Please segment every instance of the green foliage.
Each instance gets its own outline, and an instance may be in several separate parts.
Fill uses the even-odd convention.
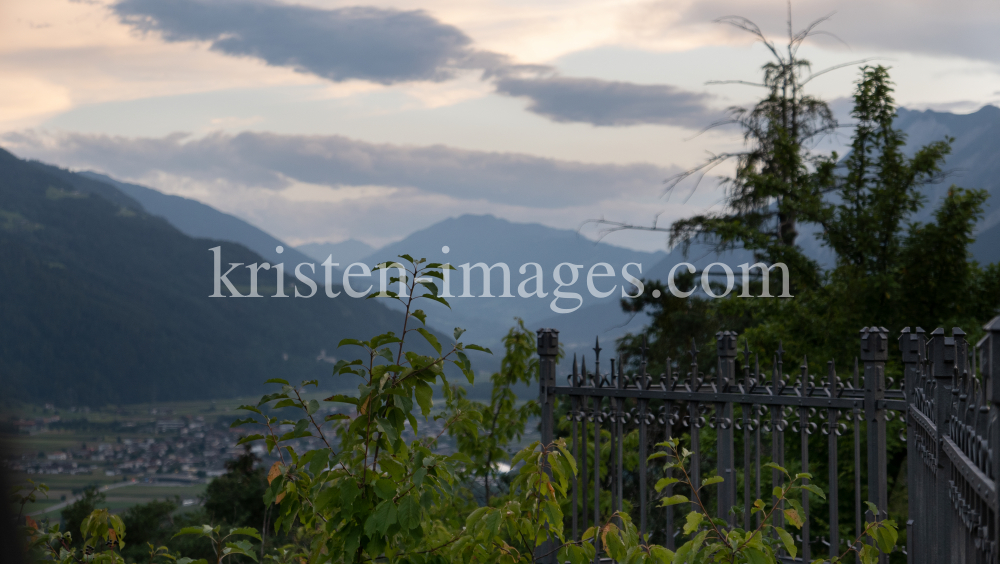
[[[106,499],[106,495],[98,490],[97,486],[90,486],[83,490],[80,498],[71,504],[62,509],[61,514],[63,524],[66,531],[78,531],[86,519],[97,509],[99,505],[105,503]],[[83,539],[78,539],[75,545],[79,546]]]
[[[488,506],[495,489],[496,463],[510,459],[507,449],[513,442],[522,440],[529,418],[538,416],[540,412],[537,402],[527,401],[518,406],[518,399],[512,388],[519,384],[530,384],[536,380],[538,371],[536,335],[525,327],[523,320],[517,319],[517,326],[511,329],[503,340],[505,351],[501,364],[501,370],[491,375],[492,389],[489,404],[466,400],[464,388],[454,386],[449,397],[449,409],[457,412],[474,410],[479,412],[479,419],[466,419],[451,426],[447,432],[456,439],[458,450],[471,458],[472,464],[468,466],[473,476],[483,480],[485,502]]]
[[[208,525],[181,528],[174,536],[192,535],[196,538],[203,538],[210,542],[217,564],[223,563],[228,557],[231,561],[234,556],[241,555],[257,562],[258,558],[251,544],[245,537],[249,537],[261,542],[261,537],[258,531],[250,527],[236,528],[230,528],[224,535],[220,526],[213,527]],[[207,564],[205,560],[192,560],[188,558],[180,558],[176,560],[177,564]]]
[[[563,516],[560,501],[565,499],[571,480],[577,473],[575,461],[565,447],[565,442],[561,439],[550,445],[532,444],[513,457],[512,464],[523,462],[511,484],[509,493],[495,507],[487,506],[476,509],[466,519],[463,532],[449,552],[451,562],[496,562],[506,564],[534,562],[536,557],[558,552],[561,561],[568,557],[574,545],[564,545]]]
[[[123,525],[129,536],[129,542],[121,551],[122,556],[129,561],[140,561],[148,556],[150,544],[163,544],[171,535],[173,525],[172,514],[180,506],[178,497],[173,500],[155,500],[148,503],[135,505],[125,510],[121,516]]]
[[[264,522],[268,507],[261,502],[268,484],[265,469],[255,468],[255,464],[259,459],[247,449],[243,454],[226,462],[227,472],[209,483],[203,497],[203,505],[211,522],[224,524],[234,527],[265,527]]]
[[[434,415],[433,386],[440,384],[450,391],[444,369],[446,363],[455,366],[472,383],[474,374],[466,351],[487,349],[459,341],[461,330],[455,330],[455,342],[446,346],[422,326],[426,320],[425,312],[415,307],[417,300],[426,299],[445,303],[432,280],[441,278],[444,266],[401,256],[406,262],[405,272],[388,280],[406,291],[385,293],[384,298],[400,300],[406,310],[401,333],[387,332],[367,340],[345,339],[340,345],[361,348],[363,360],[341,361],[334,367],[334,376],[350,374],[361,379],[357,395],[338,394],[327,398],[322,403],[347,406],[355,413],[331,415],[323,420],[316,419],[321,403],[303,398],[302,390],[318,382],[306,382],[295,388],[282,379],[272,380],[281,390],[263,397],[258,404],[243,407],[266,432],[246,438],[250,441],[262,441],[281,458],[270,471],[264,502],[277,504],[274,526],[287,532],[300,526],[309,543],[301,556],[312,562],[358,561],[383,556],[391,561],[437,559],[463,535],[460,523],[470,500],[459,478],[473,462],[465,453],[446,456],[435,452],[436,437],[420,437],[417,410],[423,418],[443,419],[444,429],[482,422],[482,412],[467,405]],[[306,436],[318,437],[325,447],[300,453],[286,442]],[[431,355],[422,355],[406,345],[411,335],[419,335],[435,352]],[[285,407],[300,410],[303,418],[283,420],[263,412],[266,407],[271,412]],[[396,271],[397,263],[382,263],[375,268]],[[288,424],[292,430],[279,435],[277,427]],[[416,438],[408,442],[403,437],[410,431]],[[233,425],[248,424],[243,419]]]
[[[573,564],[583,564],[593,561],[596,546],[601,547],[614,561],[629,564],[685,564],[690,563],[777,564],[783,553],[794,559],[799,552],[791,533],[777,524],[779,515],[791,526],[800,528],[802,508],[792,494],[806,491],[820,498],[826,497],[820,489],[808,483],[811,476],[805,472],[792,477],[787,470],[774,464],[765,465],[784,474],[788,483],[775,489],[770,504],[760,499],[754,502],[751,512],[762,516],[761,523],[756,529],[747,531],[737,527],[730,527],[724,520],[711,517],[702,500],[702,490],[723,481],[721,477],[708,478],[696,489],[687,471],[687,460],[691,453],[680,446],[677,438],[656,445],[664,449],[648,457],[650,461],[661,459],[666,460],[665,470],[679,472],[682,478],[665,477],[656,484],[656,491],[662,494],[660,506],[690,504],[692,509],[686,517],[683,533],[687,540],[675,551],[645,541],[627,513],[617,513],[603,526],[590,528],[583,534],[583,544],[565,547],[560,555]],[[843,554],[836,558],[822,558],[814,560],[814,564],[826,563],[839,564],[853,552],[865,564],[877,562],[879,553],[890,553],[899,538],[895,524],[891,519],[866,523],[864,531]],[[679,494],[666,495],[667,486],[688,487],[691,497]]]
[[[83,561],[105,564],[124,564],[125,561],[119,552],[125,545],[125,527],[121,518],[105,509],[93,509],[77,523],[78,529],[68,529],[62,533],[59,524],[40,524],[30,517],[24,517],[24,523],[19,529],[24,542],[25,555],[29,562],[58,562],[62,564],[73,564]],[[23,509],[24,505],[35,499],[37,493],[48,491],[47,486],[29,481],[29,486],[15,486],[11,492],[11,500]],[[103,496],[93,495],[93,490],[88,490],[85,498],[90,507],[103,500]],[[78,530],[80,534],[78,543],[73,543],[73,530]],[[77,505],[79,511],[85,505]],[[18,519],[20,525],[21,514]]]
[[[768,92],[753,108],[730,108],[730,122],[742,128],[746,151],[715,155],[703,164],[673,178],[671,186],[733,158],[736,162],[735,175],[722,180],[726,190],[726,207],[720,211],[700,214],[674,222],[670,228],[671,244],[687,245],[696,240],[712,242],[718,250],[741,248],[752,251],[759,260],[785,263],[789,267],[795,287],[814,284],[818,279],[818,267],[796,244],[799,222],[814,222],[822,216],[824,195],[836,158],[810,152],[810,142],[836,130],[837,124],[826,102],[807,94],[805,85],[812,78],[804,73],[810,70],[809,62],[798,57],[798,48],[813,32],[816,22],[803,31],[793,35],[790,28],[787,47],[779,47],[766,37],[757,26],[745,18],[729,17],[719,20],[750,33],[770,51],[774,59],[763,66],[763,81],[758,85]]]

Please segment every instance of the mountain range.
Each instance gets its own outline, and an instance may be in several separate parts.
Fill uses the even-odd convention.
[[[279,377],[294,381],[319,378],[327,388],[340,389],[354,384],[341,377],[331,381],[331,359],[351,352],[336,347],[342,338],[370,335],[397,327],[401,316],[375,300],[331,299],[213,299],[213,247],[220,247],[225,263],[260,264],[263,258],[241,244],[188,236],[112,185],[46,165],[23,161],[0,149],[0,316],[0,389],[4,389],[4,401],[45,401],[65,405],[95,405],[243,396],[259,392],[265,379]],[[240,267],[229,277],[238,291],[245,292],[250,283],[248,270]],[[264,270],[260,280],[261,294],[274,293],[276,278]],[[293,281],[285,280],[290,293]]]
[[[247,222],[198,202],[91,172],[75,173],[42,163],[21,161],[0,149],[0,271],[10,289],[0,296],[0,313],[5,321],[0,331],[0,383],[17,397],[53,400],[65,403],[149,401],[241,393],[268,377],[283,374],[293,379],[326,373],[340,337],[379,333],[400,317],[390,304],[368,300],[210,300],[211,261],[208,249],[221,244],[225,262],[320,263],[329,255],[343,268],[356,261],[370,266],[405,254],[451,264],[451,307],[428,308],[428,324],[448,336],[454,326],[466,328],[468,340],[499,350],[501,336],[521,317],[529,328],[557,327],[567,353],[585,353],[597,337],[609,344],[624,333],[641,330],[645,316],[631,317],[620,310],[621,290],[631,291],[620,269],[632,262],[631,276],[663,280],[674,265],[685,260],[700,268],[717,261],[736,266],[752,257],[743,250],[721,256],[702,246],[649,254],[590,240],[573,231],[503,220],[489,215],[467,215],[446,219],[377,250],[361,241],[305,244],[295,249]],[[944,181],[926,187],[927,206],[915,218],[926,222],[951,184],[987,189],[992,195],[971,252],[982,263],[1000,261],[1000,140],[1000,109],[990,106],[968,115],[900,109],[897,125],[909,136],[908,150],[945,137],[955,137]],[[508,265],[511,297],[504,297],[504,274],[498,267],[489,271],[491,298],[463,298],[463,264]],[[581,300],[564,297],[554,303],[554,269],[562,262],[582,265],[576,285],[563,290],[579,293]],[[597,281],[601,291],[615,290],[605,298],[592,297],[586,289],[587,271],[601,262],[609,264],[616,275]],[[517,286],[535,272],[528,262],[542,267],[544,297],[520,297]],[[830,267],[831,257],[810,232],[804,232],[801,242],[811,256]],[[484,290],[483,274],[472,266],[469,293],[480,297]],[[478,372],[498,369],[499,355],[477,359]],[[242,292],[250,283],[245,273],[230,277]],[[570,313],[556,313],[552,307],[570,307],[581,305]]]

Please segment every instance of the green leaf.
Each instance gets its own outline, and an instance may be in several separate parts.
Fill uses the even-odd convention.
[[[897,541],[898,533],[892,528],[879,526],[874,532],[874,536],[882,552],[889,554],[891,552]]]
[[[374,487],[377,495],[383,499],[389,499],[395,496],[396,492],[396,483],[392,480],[385,478],[379,478],[376,482]]]
[[[661,501],[660,506],[670,506],[688,502],[690,501],[686,496],[678,494],[665,498]]]
[[[483,525],[484,531],[490,539],[498,535],[501,523],[502,523],[502,515],[499,509],[491,509],[483,520]]]
[[[378,505],[366,521],[364,526],[365,532],[368,536],[373,536],[377,532],[383,536],[390,526],[396,523],[397,519],[397,506],[390,500],[385,500]]]
[[[669,455],[669,453],[661,451],[655,453],[651,455],[647,458],[647,461],[649,461],[660,458],[665,457]]]
[[[394,359],[393,353],[387,348],[383,348],[378,350],[377,355],[387,360],[388,362],[393,363]]]
[[[615,561],[623,561],[626,553],[626,549],[623,542],[616,529],[612,529],[606,533],[603,537],[608,555]]]
[[[469,514],[466,520],[466,529],[469,531],[474,531],[478,523],[482,518],[485,513],[491,509],[488,507],[480,507]]]
[[[877,549],[873,546],[865,544],[862,548],[859,554],[861,560],[863,564],[877,564],[879,557],[879,553]]]
[[[796,509],[785,509],[783,513],[790,524],[796,527],[801,529],[803,523]]]
[[[789,475],[788,471],[784,468],[772,462],[768,462],[763,466],[777,470],[783,473],[787,476],[789,476]]]
[[[658,492],[662,491],[663,489],[672,484],[680,482],[678,478],[667,477],[661,479],[656,482],[655,486],[655,490]]]
[[[241,554],[249,557],[256,562],[258,558],[250,543],[247,541],[241,540],[225,544],[227,548],[231,549],[232,553]]]
[[[465,348],[478,351],[485,352],[492,355],[492,351],[488,348],[473,344],[466,344]]]
[[[246,443],[255,441],[260,440],[266,438],[261,434],[252,434],[243,437],[238,440],[237,445],[241,445]]]
[[[417,403],[420,406],[422,415],[426,418],[431,412],[433,404],[432,398],[433,396],[433,388],[425,382],[420,380],[417,380],[414,387],[414,392]]]
[[[358,398],[353,397],[342,394],[334,394],[329,397],[324,399],[324,401],[332,402],[345,403],[351,404],[356,406],[360,403]]]
[[[193,534],[201,536],[210,536],[211,528],[209,527],[207,533],[204,526],[188,526],[190,527],[185,527],[179,530],[174,536],[175,537],[183,535],[189,535]]]
[[[383,418],[376,418],[376,427],[384,434],[391,444],[396,443],[399,439],[398,432],[391,422]]]
[[[542,503],[542,510],[549,522],[554,526],[561,526],[563,522],[563,514],[558,503],[547,500]]]
[[[714,476],[707,479],[703,482],[702,487],[713,485],[719,483],[721,483],[725,480],[720,476]]]
[[[455,327],[453,333],[455,341],[457,341],[466,330],[458,327]]]
[[[265,384],[272,383],[278,384],[289,385],[289,382],[283,379],[279,378],[272,378],[265,381]]]
[[[692,511],[687,515],[685,524],[683,528],[684,535],[689,535],[698,529],[703,521],[705,516],[701,513],[696,511]]]
[[[229,535],[241,535],[250,536],[257,539],[257,540],[261,540],[261,537],[259,533],[256,529],[249,527],[244,527],[240,528],[234,528],[230,530]]]
[[[656,560],[657,564],[672,564],[675,554],[674,552],[661,546],[655,545],[650,546],[650,555]]]
[[[426,315],[424,311],[419,309],[417,309],[411,313],[412,316],[420,320],[422,324],[426,324]]]
[[[442,350],[441,346],[437,338],[431,333],[426,329],[421,327],[416,329],[418,333],[422,335],[440,356]]]
[[[251,418],[241,418],[243,419],[238,419],[233,422],[230,426],[230,428],[234,428],[246,424],[254,423],[258,423],[257,419]]]
[[[446,306],[451,310],[451,307],[447,300],[441,297],[435,295],[429,294],[424,295],[419,297],[430,299],[434,301],[438,302]]]
[[[309,400],[305,405],[307,414],[311,415],[316,413],[319,409],[319,404],[317,400]]]
[[[748,564],[770,564],[774,561],[767,558],[767,556],[761,551],[756,548],[750,547],[745,547],[744,552],[747,557]]]
[[[415,495],[406,495],[400,502],[398,509],[398,513],[397,517],[400,525],[404,530],[415,529],[419,527],[421,523],[421,510],[420,505]]]
[[[794,559],[797,553],[797,548],[791,535],[781,527],[774,527],[780,538],[786,550],[793,559]]]
[[[809,484],[804,484],[800,487],[818,496],[823,499],[825,499],[825,495],[823,491],[815,485]]]

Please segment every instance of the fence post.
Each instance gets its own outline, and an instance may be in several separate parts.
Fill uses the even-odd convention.
[[[981,362],[983,377],[987,379],[988,393],[990,404],[990,442],[989,449],[991,457],[989,463],[992,473],[989,477],[996,483],[1000,482],[1000,438],[1000,315],[985,324],[984,329],[987,333],[982,348],[982,357]],[[993,562],[997,561],[998,543],[1000,543],[1000,499],[998,503],[991,508],[994,512],[992,550],[988,552]]]
[[[554,389],[556,385],[556,362],[559,348],[558,337],[558,330],[552,329],[538,329],[537,350],[539,357],[539,383],[540,389],[539,402],[541,410],[541,419],[540,423],[541,441],[543,445],[549,445],[554,439]],[[539,561],[546,563],[555,563],[555,542],[551,538],[536,548],[535,554]]]
[[[885,387],[884,370],[888,355],[888,332],[886,328],[873,327],[861,329],[861,359],[864,364],[864,382],[865,388],[864,403],[867,438],[868,499],[877,507],[879,515],[870,516],[870,520],[887,518],[887,479],[885,401]],[[879,562],[883,564],[888,563],[888,556],[881,553]]]
[[[903,329],[899,341],[899,346],[902,356],[904,383],[903,387],[907,404],[906,420],[907,474],[907,486],[910,493],[909,498],[907,528],[907,564],[917,564],[927,562],[926,540],[931,533],[927,526],[928,514],[925,509],[924,496],[919,493],[925,491],[920,480],[920,467],[918,463],[921,457],[917,447],[915,420],[910,411],[914,402],[916,389],[919,384],[920,372],[919,363],[926,357],[924,331],[918,327],[913,333],[909,327]]]
[[[927,499],[933,521],[935,556],[929,559],[934,562],[945,563],[951,561],[951,534],[953,526],[952,520],[953,512],[950,498],[951,462],[943,448],[943,439],[947,433],[948,421],[952,408],[953,373],[955,364],[955,354],[954,337],[945,337],[943,328],[937,328],[932,333],[927,345],[932,374],[935,383],[933,396],[935,415],[934,422],[936,430],[935,445],[936,472],[933,497]]]
[[[716,416],[718,458],[718,474],[724,480],[718,487],[717,513],[719,517],[735,527],[736,516],[729,514],[730,509],[736,505],[736,477],[734,465],[734,420],[732,403],[720,402],[715,406]],[[722,331],[716,334],[717,340],[718,371],[716,384],[718,393],[724,393],[729,385],[735,383],[736,332]]]
[[[554,431],[553,411],[554,407],[554,388],[556,384],[556,359],[559,347],[558,338],[558,330],[552,329],[538,329],[537,349],[539,357],[539,384],[540,388],[539,403],[541,410],[541,423],[540,427],[542,444],[548,444],[553,441]]]

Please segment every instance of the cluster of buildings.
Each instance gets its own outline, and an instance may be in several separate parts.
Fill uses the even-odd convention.
[[[242,453],[244,448],[236,444],[242,434],[221,425],[208,425],[202,417],[186,419],[158,420],[150,424],[135,426],[112,440],[105,433],[103,441],[88,441],[81,439],[80,444],[53,452],[24,453],[5,462],[10,471],[28,474],[90,474],[101,472],[109,476],[119,476],[162,481],[197,481],[224,473],[226,461]],[[88,433],[75,433],[79,437],[85,437]]]
[[[22,436],[43,433],[68,433],[80,442],[71,447],[53,451],[26,452],[4,461],[9,471],[26,474],[77,474],[90,475],[100,473],[110,476],[158,482],[199,482],[221,475],[226,471],[225,462],[246,452],[247,446],[236,444],[242,436],[260,431],[243,427],[230,429],[225,417],[208,423],[203,416],[179,417],[153,410],[151,419],[142,422],[124,421],[96,428],[85,420],[61,419],[56,415],[11,422]],[[444,432],[444,419],[420,418],[420,436],[438,436],[438,450],[450,451],[452,440]],[[323,443],[315,438],[306,437],[287,442],[298,452],[321,447]],[[250,444],[249,449],[266,465],[277,459],[277,454],[267,454],[263,441]],[[413,440],[412,430],[407,423],[403,436],[404,440]],[[326,406],[317,416],[321,422],[324,412],[335,413],[335,408]],[[286,424],[275,430],[280,434],[292,430],[293,426]]]

